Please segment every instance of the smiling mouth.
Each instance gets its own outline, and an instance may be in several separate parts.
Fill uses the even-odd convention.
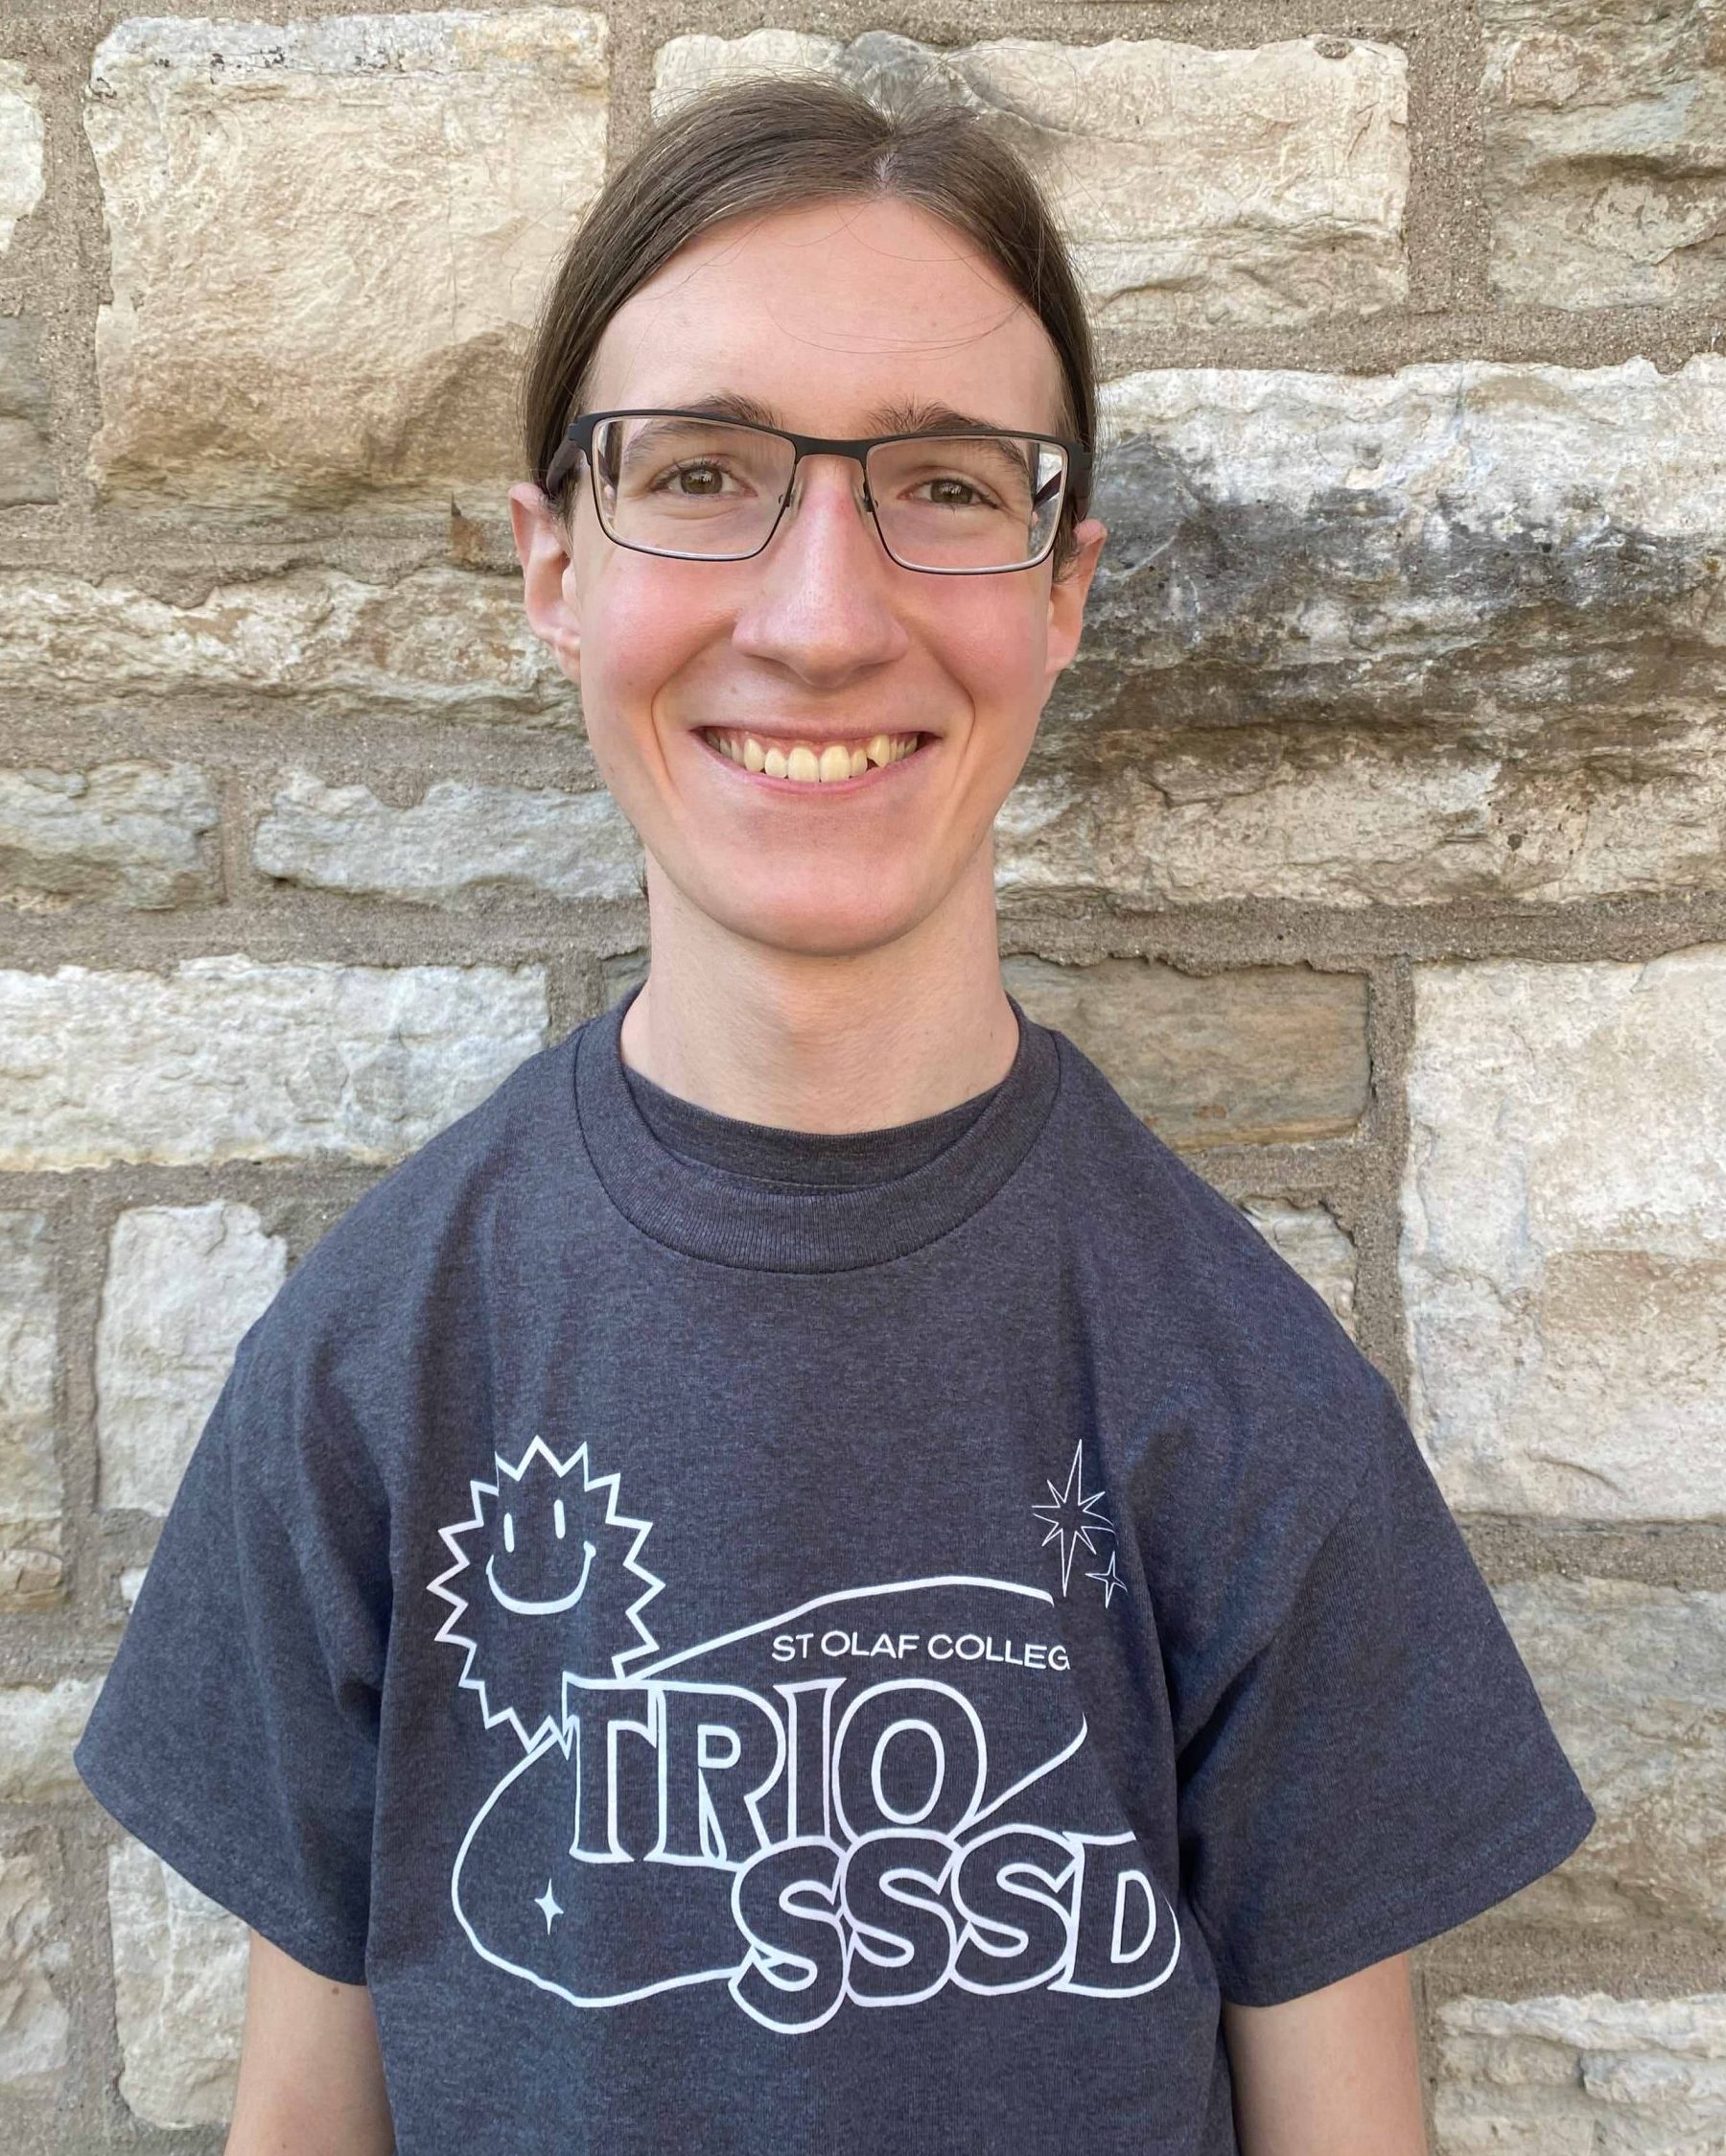
[[[572,1608],[584,1592],[595,1549],[592,1542],[584,1542],[584,1561],[579,1581],[569,1593],[559,1598],[535,1601],[514,1597],[499,1586],[494,1574],[495,1556],[487,1559],[486,1577],[495,1598],[503,1608],[512,1613],[532,1616],[558,1614]]]
[[[918,732],[878,733],[865,739],[783,739],[761,738],[741,729],[701,728],[698,734],[710,748],[751,774],[809,785],[830,785],[862,779],[910,759],[936,737]]]

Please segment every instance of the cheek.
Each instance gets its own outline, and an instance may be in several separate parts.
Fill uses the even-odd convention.
[[[611,548],[593,578],[583,582],[581,681],[584,712],[595,737],[636,734],[648,723],[655,697],[726,630],[725,621],[715,611],[714,586],[696,581],[703,566],[652,561]]]
[[[947,606],[930,617],[929,645],[978,712],[996,720],[995,732],[1009,735],[1015,719],[1034,724],[1043,703],[1043,672],[1047,643],[1046,603],[1040,594],[1014,595],[1010,599],[982,588],[986,580],[978,578],[975,592],[961,590]],[[947,589],[962,583],[952,579]]]

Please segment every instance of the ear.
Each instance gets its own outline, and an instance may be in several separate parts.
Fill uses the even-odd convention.
[[[1050,686],[1076,654],[1083,627],[1085,603],[1107,533],[1107,527],[1093,516],[1079,523],[1073,533],[1075,552],[1064,574],[1053,579],[1050,588],[1047,655],[1047,680]]]
[[[523,482],[510,487],[508,497],[516,549],[523,569],[525,608],[530,627],[553,653],[564,675],[579,687],[580,627],[572,566],[564,536],[548,500],[537,484]]]

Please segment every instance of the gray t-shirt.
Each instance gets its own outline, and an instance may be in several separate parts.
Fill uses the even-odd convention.
[[[399,2146],[408,2156],[704,2150],[763,2156],[1083,2150],[1085,2156],[1237,2156],[1219,1999],[1264,2005],[1319,1987],[1479,1913],[1562,1861],[1596,1818],[1388,1385],[1254,1228],[1143,1126],[1068,1038],[1027,1018],[1005,1080],[937,1117],[854,1136],[793,1134],[712,1114],[624,1068],[621,1003],[580,1025],[376,1184],[312,1252],[247,1334],[189,1467],[76,1762],[100,1802],[188,1879],[316,1972],[371,1987]]]

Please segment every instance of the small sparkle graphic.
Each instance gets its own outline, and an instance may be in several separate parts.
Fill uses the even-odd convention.
[[[1032,1506],[1033,1513],[1049,1527],[1042,1543],[1059,1542],[1061,1556],[1062,1595],[1067,1593],[1071,1567],[1077,1547],[1082,1543],[1088,1555],[1098,1554],[1094,1535],[1114,1535],[1112,1527],[1095,1512],[1107,1494],[1102,1488],[1086,1494],[1083,1488],[1083,1442],[1076,1445],[1064,1489],[1058,1489],[1051,1479],[1047,1484],[1053,1503]]]
[[[1117,1588],[1124,1588],[1125,1583],[1120,1578],[1116,1569],[1116,1553],[1111,1548],[1106,1569],[1102,1571],[1087,1572],[1085,1578],[1099,1582],[1103,1588],[1106,1609],[1111,1605],[1112,1594]]]
[[[548,1933],[550,1932],[554,1919],[564,1912],[562,1907],[556,1900],[553,1889],[553,1883],[548,1879],[544,1894],[536,1899],[536,1906],[542,1910],[546,1919]]]

